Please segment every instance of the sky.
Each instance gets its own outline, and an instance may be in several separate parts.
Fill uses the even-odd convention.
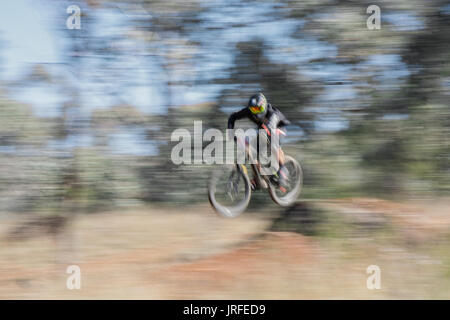
[[[66,41],[59,30],[65,26],[58,26],[54,24],[60,22],[65,24],[65,19],[55,19],[67,16],[65,2],[58,2],[37,0],[0,1],[0,59],[1,64],[0,79],[6,81],[17,81],[30,71],[29,67],[38,64],[45,64],[48,71],[67,75],[68,71],[64,64],[65,60],[63,54],[64,46]],[[16,88],[11,91],[11,98],[22,102],[31,104],[36,115],[40,117],[50,117],[59,116],[60,106],[64,99],[55,89],[48,86],[36,85],[27,85],[29,86]],[[128,59],[130,78],[139,79],[141,83],[124,91],[124,96],[131,104],[135,105],[143,111],[159,113],[164,111],[157,107],[163,104],[162,97],[158,95],[158,88],[152,88],[151,80],[142,72],[139,66],[142,62],[131,59]],[[98,107],[109,107],[104,103],[111,99],[107,96],[102,96],[102,90],[97,90],[96,83],[90,84],[86,80],[82,80],[85,92],[89,92],[83,99],[87,113]],[[98,13],[99,32],[110,29],[109,27],[115,22],[128,18],[116,10],[112,15],[104,11]],[[149,101],[153,101],[154,105],[150,105]],[[96,91],[93,95],[91,91]]]
[[[62,27],[53,25],[59,21],[66,23],[63,19],[55,19],[56,16],[67,16],[65,2],[54,2],[30,0],[0,1],[0,80],[5,81],[18,81],[30,71],[30,67],[36,64],[45,64],[48,72],[68,74],[64,66],[64,38],[57,30]],[[28,84],[24,86],[16,86],[9,89],[9,97],[18,101],[32,105],[35,115],[41,117],[53,117],[60,116],[61,106],[66,99],[55,86],[40,84]],[[155,147],[144,145],[142,138],[137,139],[142,133],[135,133],[120,129],[112,138],[112,152],[120,153],[124,150],[132,154],[155,154]],[[143,84],[131,88],[124,93],[124,98],[144,111],[149,111],[149,100],[154,101],[158,106],[162,104],[161,98],[157,99],[157,92],[155,88],[149,88],[145,86],[146,80],[142,73],[131,74],[132,77],[140,79]],[[88,106],[86,112],[90,112],[94,109],[104,107],[108,102],[108,97],[102,96],[102,90],[98,90],[94,83],[82,82],[81,86],[84,91],[97,94],[86,94],[82,97],[84,106]],[[65,141],[50,141],[49,146],[57,149],[88,145],[92,139],[84,136],[76,137],[69,136]],[[100,23],[111,24],[111,18],[107,14],[103,14]],[[134,61],[134,69],[139,70],[136,66],[138,62]],[[155,108],[156,113],[162,111]]]
[[[44,7],[41,1],[19,0],[12,1],[2,1],[0,4],[0,30],[2,66],[2,77],[15,78],[19,72],[23,70],[26,64],[35,63],[56,63],[61,62],[58,45],[58,37],[51,31],[50,20],[47,16],[42,14],[44,10],[48,10],[49,7]]]
[[[0,1],[0,81],[18,81],[35,64],[45,64],[48,71],[67,75],[64,52],[66,39],[61,30],[65,28],[65,17],[69,16],[65,9],[74,2],[64,1],[24,0]],[[336,47],[325,42],[307,38],[292,38],[291,36],[303,22],[299,20],[285,19],[280,21],[264,21],[251,26],[241,27],[239,33],[235,29],[225,28],[214,32],[193,34],[193,40],[204,41],[204,57],[197,61],[196,70],[192,70],[193,78],[206,76],[212,79],[229,66],[233,58],[233,43],[261,35],[274,47],[268,51],[268,57],[278,62],[287,62],[301,66],[303,74],[320,79],[338,77],[347,73],[350,67],[343,67],[337,64],[329,64],[318,69],[308,66],[308,60],[336,55]],[[104,86],[114,87],[119,86],[122,100],[146,113],[164,113],[166,104],[164,86],[161,82],[164,73],[156,62],[138,55],[128,56],[110,64],[108,69],[127,70],[117,79],[113,78],[109,80],[96,81],[102,74],[89,74],[90,70],[100,70],[95,59],[87,61],[86,77],[78,79],[81,94],[82,110],[88,114],[97,108],[108,108],[118,102],[111,98],[110,92]],[[39,84],[28,84],[8,89],[10,98],[32,105],[35,115],[41,117],[54,117],[60,115],[62,103],[68,99],[54,86]],[[89,11],[95,18],[95,36],[100,37],[116,32],[126,30],[130,18],[122,8],[103,8]],[[226,6],[219,1],[207,3],[214,8],[206,12],[204,22],[210,27],[218,23],[231,25],[237,22],[249,20],[247,15],[253,15],[253,11],[244,10],[243,7],[248,5],[235,0],[235,6]],[[173,88],[175,93],[173,101],[175,105],[193,104],[213,100],[222,88],[216,85],[204,85],[187,88]],[[396,55],[378,55],[371,58],[366,64],[380,66],[386,69],[385,76],[390,79],[408,76],[408,72]],[[356,98],[352,85],[331,87],[319,98],[325,107],[335,101]],[[394,24],[401,30],[421,29],[423,25],[419,19],[407,13],[386,14],[386,21]],[[339,119],[318,119],[316,126],[321,129],[339,130],[346,124]],[[292,45],[293,41],[302,52],[292,55],[281,55],[275,48]],[[261,16],[279,4],[267,3],[257,7]],[[131,144],[132,137],[127,132],[116,138],[123,142],[128,140]],[[227,41],[229,50],[223,51],[222,41]],[[139,150],[138,146],[128,150]],[[398,67],[394,73],[392,66]]]

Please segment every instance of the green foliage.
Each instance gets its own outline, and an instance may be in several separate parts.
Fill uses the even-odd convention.
[[[52,133],[52,122],[37,118],[33,116],[31,106],[18,103],[10,100],[0,99],[0,140],[2,145],[40,145],[46,142]]]
[[[150,58],[152,64],[159,64],[160,74],[150,76],[164,88],[166,114],[152,115],[128,104],[120,95],[120,86],[110,90],[117,98],[113,107],[95,110],[89,115],[83,114],[83,99],[79,88],[66,79],[54,79],[43,64],[33,66],[29,77],[20,84],[25,87],[31,82],[54,86],[66,93],[68,101],[61,108],[61,116],[55,119],[37,117],[30,106],[6,99],[11,83],[2,83],[2,97],[0,101],[0,209],[12,208],[52,210],[68,205],[74,210],[90,211],[113,206],[137,205],[147,202],[187,204],[206,200],[206,183],[211,167],[204,165],[175,166],[170,159],[173,143],[169,140],[174,129],[185,128],[192,133],[194,121],[203,120],[203,130],[211,128],[225,129],[228,115],[239,106],[243,106],[250,94],[261,90],[293,123],[287,132],[301,131],[302,135],[284,146],[285,151],[299,160],[305,170],[303,198],[334,198],[350,196],[398,197],[405,195],[447,195],[450,190],[450,110],[448,102],[449,73],[449,15],[442,13],[442,1],[386,1],[381,5],[382,15],[405,14],[416,18],[421,28],[399,28],[392,19],[383,19],[381,30],[369,31],[366,26],[368,1],[278,1],[260,23],[273,19],[296,24],[288,41],[268,40],[263,37],[249,37],[235,43],[224,40],[218,51],[232,50],[233,55],[222,71],[203,80],[201,56],[209,57],[208,63],[217,63],[208,43],[199,40],[213,37],[216,29],[239,35],[255,25],[253,21],[217,24],[212,28],[204,18],[209,14],[217,15],[215,4],[198,1],[143,1],[142,6],[152,14],[147,18],[130,22],[128,29],[106,38],[95,36],[95,15],[87,15],[83,33],[68,33],[72,46],[67,53],[67,64],[75,70],[95,68],[94,64],[84,64],[83,55],[99,58],[100,68],[92,70],[92,82],[107,82],[111,77],[120,83],[126,68],[116,70],[109,65],[109,61],[124,59],[135,52],[127,41],[146,41],[141,66]],[[140,130],[149,146],[158,149],[155,155],[116,154],[111,147],[111,136],[119,131]],[[179,86],[192,87],[205,84],[220,86],[220,93],[215,100],[189,106],[173,106],[174,94]],[[92,143],[82,147],[77,143],[62,150],[48,147],[54,142],[72,136],[75,140],[84,135],[91,137]],[[326,124],[337,121],[346,124],[339,129],[318,129],[318,120]],[[109,41],[123,43],[125,51],[107,45]],[[100,1],[91,10],[108,5],[111,1]],[[327,53],[317,58],[313,54],[322,49]],[[389,61],[390,65],[380,65],[373,61]],[[256,1],[252,5],[267,4],[271,1]],[[250,6],[247,1],[230,6]],[[351,90],[351,96],[338,95]],[[98,89],[110,92],[107,85]],[[256,205],[265,205],[261,198]],[[306,58],[295,60],[304,53]],[[324,73],[325,77],[311,76]]]

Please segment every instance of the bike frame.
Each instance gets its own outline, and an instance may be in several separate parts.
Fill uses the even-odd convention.
[[[248,141],[239,141],[245,145],[246,155],[250,161],[252,170],[253,172],[253,176],[257,185],[262,189],[268,189],[270,182],[269,176],[265,175],[261,175],[260,170],[260,165],[257,159],[253,158],[254,151],[250,152],[250,145]],[[268,137],[270,137],[271,133],[269,129],[264,124],[261,126],[266,132]],[[285,135],[285,132],[282,130],[277,128],[275,132],[279,135]],[[247,171],[244,164],[241,166],[245,168],[244,173],[247,174]],[[240,166],[241,165],[237,164],[238,170],[241,170]],[[279,155],[277,155],[277,156],[279,160]]]

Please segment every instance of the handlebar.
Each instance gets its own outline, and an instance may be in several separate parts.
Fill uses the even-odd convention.
[[[236,142],[245,146],[249,144],[249,141],[246,139],[243,138],[245,137],[234,136]],[[271,135],[272,131],[264,124],[263,125],[262,123],[261,128],[264,129],[267,135],[267,138],[271,137]],[[282,129],[278,128],[275,130],[274,131],[277,136],[282,135],[284,135],[285,137],[286,134]],[[244,138],[248,138],[249,137],[247,137]]]
[[[264,124],[263,123],[261,127],[265,130],[269,137],[270,135],[271,137],[271,131],[267,128],[268,127]],[[286,135],[286,133],[282,130],[278,128],[275,131],[276,134],[279,135]]]

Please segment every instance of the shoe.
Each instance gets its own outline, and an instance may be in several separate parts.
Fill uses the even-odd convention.
[[[251,179],[251,190],[254,191],[258,189],[258,184],[257,184],[255,179]]]
[[[285,191],[282,192],[285,192],[289,185],[289,181],[288,172],[286,168],[287,167],[282,166],[279,170],[277,174],[278,178],[278,184],[281,190],[282,187]]]
[[[277,173],[273,175],[269,178],[271,183],[274,185],[278,186],[279,184],[279,177]]]

